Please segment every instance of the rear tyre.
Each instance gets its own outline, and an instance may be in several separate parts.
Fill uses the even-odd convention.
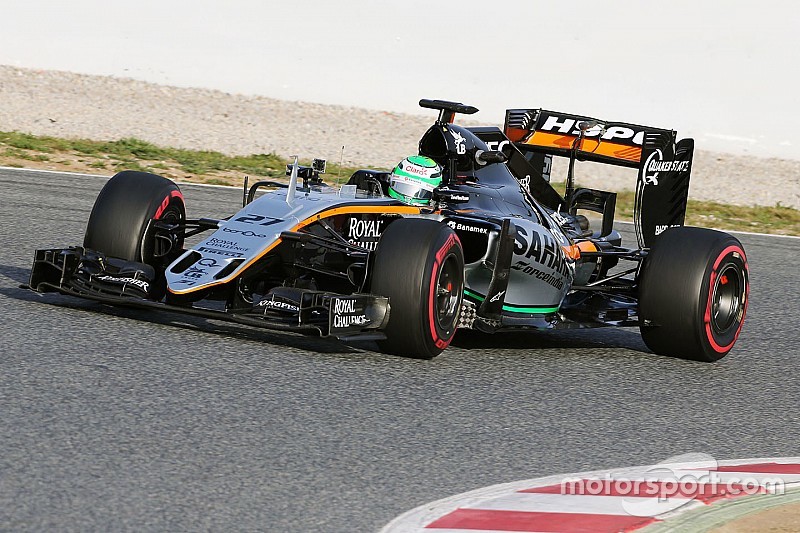
[[[182,246],[180,241],[173,243],[167,238],[158,234],[149,227],[152,219],[179,222],[186,219],[184,201],[180,189],[170,180],[153,174],[131,171],[123,171],[112,177],[103,188],[95,201],[87,226],[84,242],[85,248],[101,252],[110,257],[149,264],[155,267],[162,266],[173,253],[179,251]]]
[[[383,233],[377,247],[371,285],[372,294],[390,297],[390,316],[386,331],[387,339],[378,343],[381,349],[386,352],[419,359],[430,359],[441,353],[451,342],[457,328],[464,286],[464,258],[460,241],[451,228],[437,221],[420,219],[402,219],[391,223]]]
[[[668,229],[659,236],[644,263],[639,285],[640,330],[645,343],[654,353],[692,360],[710,362],[721,359],[731,350],[741,331],[749,298],[749,275],[746,255],[740,242],[730,234],[702,228],[682,227]]]

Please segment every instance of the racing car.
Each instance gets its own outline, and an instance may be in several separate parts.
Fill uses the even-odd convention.
[[[657,354],[710,362],[724,357],[734,346],[744,323],[749,294],[749,274],[745,251],[737,238],[719,231],[684,226],[694,144],[692,139],[677,140],[675,131],[532,108],[507,110],[503,128],[457,126],[455,116],[477,113],[477,108],[456,102],[423,99],[420,105],[439,114],[419,142],[419,152],[390,171],[358,169],[341,188],[324,184],[325,161],[316,159],[311,166],[287,165],[288,182],[266,180],[244,185],[242,209],[225,219],[188,218],[182,192],[174,182],[150,173],[123,171],[112,177],[100,191],[89,217],[83,246],[36,250],[28,287],[39,292],[53,291],[113,305],[178,312],[276,330],[313,334],[347,341],[372,339],[385,352],[429,360],[447,348],[459,327],[491,334],[505,331],[622,326],[638,327],[647,346]],[[575,186],[575,162],[592,161],[637,169],[635,213],[636,246],[624,247],[614,224],[616,193]],[[553,156],[570,158],[563,196],[549,184]]]

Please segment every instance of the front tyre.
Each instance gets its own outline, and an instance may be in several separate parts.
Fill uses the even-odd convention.
[[[172,249],[183,244],[177,241],[173,247],[172,240],[148,230],[152,219],[178,223],[185,220],[185,209],[183,197],[177,185],[168,179],[152,174],[133,171],[123,171],[112,177],[99,193],[90,215],[84,240],[84,247],[115,258],[158,266],[167,261],[167,257],[177,251]]]
[[[382,234],[376,250],[371,285],[372,294],[390,297],[390,318],[385,331],[387,339],[378,343],[381,349],[386,352],[421,359],[430,359],[441,353],[451,342],[457,327],[464,286],[464,258],[460,241],[451,228],[437,221],[421,219],[400,219],[390,224]]]
[[[741,243],[731,235],[713,230],[691,227],[670,228],[659,236],[644,263],[639,285],[640,329],[645,344],[655,353],[686,359],[708,362],[719,360],[731,350],[739,335],[745,318],[749,295],[749,274],[746,256]]]

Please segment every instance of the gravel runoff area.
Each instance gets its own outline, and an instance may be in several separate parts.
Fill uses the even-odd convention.
[[[230,154],[275,153],[285,156],[297,154],[302,158],[322,157],[338,163],[344,145],[344,162],[358,166],[390,167],[407,154],[416,153],[418,139],[432,121],[434,113],[414,115],[347,107],[278,100],[265,97],[231,94],[213,90],[164,86],[128,79],[0,66],[0,131],[20,131],[34,134],[106,140],[134,137],[160,145],[184,148],[214,150]],[[800,209],[800,161],[734,155],[697,149],[690,193],[691,198],[743,205],[774,205],[778,203]],[[633,170],[586,163],[579,165],[576,174],[581,185],[615,191],[634,188],[635,174]],[[566,175],[566,162],[561,159],[554,164],[553,179]],[[437,96],[421,94],[410,98]]]

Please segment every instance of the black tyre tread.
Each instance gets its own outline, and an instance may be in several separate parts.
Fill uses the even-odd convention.
[[[727,233],[703,228],[681,227],[668,229],[660,235],[645,261],[640,280],[639,312],[642,323],[646,320],[659,325],[639,327],[644,341],[654,353],[697,361],[712,362],[725,356],[711,349],[705,337],[703,320],[709,289],[707,281],[710,275],[714,259],[729,245],[742,245],[737,239]]]
[[[101,252],[111,257],[133,261],[142,262],[141,243],[149,220],[153,218],[162,202],[174,191],[179,191],[178,186],[166,178],[149,173],[133,171],[123,171],[112,177],[106,184],[98,195],[90,215],[84,240],[84,247]],[[185,216],[185,209],[181,200],[180,205],[181,211]]]
[[[432,267],[434,253],[444,245],[451,234],[455,235],[451,228],[437,221],[422,219],[401,219],[390,224],[381,236],[376,252],[372,276],[371,289],[373,293],[389,297],[391,309],[389,322],[386,329],[387,339],[378,343],[382,350],[389,353],[420,359],[431,359],[444,350],[437,347],[425,329],[427,322],[421,319],[427,312],[428,284],[429,273]],[[459,244],[456,248],[460,262],[460,267],[463,274],[463,252]],[[457,313],[454,321],[457,326],[458,317]]]

